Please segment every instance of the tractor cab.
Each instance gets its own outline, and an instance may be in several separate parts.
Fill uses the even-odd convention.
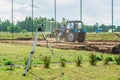
[[[80,21],[67,21],[65,29],[65,40],[69,42],[76,42],[74,41],[83,42],[85,40],[86,32],[87,31],[83,30],[82,26],[82,22]]]
[[[81,29],[82,27],[82,22],[80,21],[68,21],[66,24],[66,29]]]

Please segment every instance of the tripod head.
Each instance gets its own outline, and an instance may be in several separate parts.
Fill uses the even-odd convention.
[[[38,24],[38,32],[43,31],[42,28],[43,28],[43,24]]]

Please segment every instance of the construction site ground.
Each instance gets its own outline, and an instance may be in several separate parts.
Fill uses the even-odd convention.
[[[94,51],[104,53],[116,54],[120,53],[120,42],[118,41],[102,41],[104,40],[98,41],[91,41],[77,42],[78,41],[74,42],[66,42],[63,40],[60,42],[56,42],[55,38],[48,38],[48,42],[51,47],[54,48],[60,49],[71,50],[83,50]],[[27,45],[31,45],[31,47],[34,41],[34,39],[29,39],[27,40],[23,39],[20,39],[16,40],[0,40],[1,43],[5,43],[18,44]],[[37,46],[47,47],[46,41],[43,39],[39,39],[37,43]]]

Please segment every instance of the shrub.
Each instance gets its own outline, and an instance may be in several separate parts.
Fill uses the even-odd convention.
[[[44,68],[49,68],[50,64],[51,57],[45,56],[40,58],[42,59],[40,60],[42,60],[44,64]]]
[[[22,32],[23,34],[29,32],[25,29],[23,29]]]
[[[107,57],[103,60],[103,64],[106,65],[110,64],[109,63],[110,59],[111,58]]]
[[[7,61],[3,64],[8,65],[10,66],[9,70],[14,70],[15,67],[13,62],[11,61]]]
[[[112,57],[110,56],[108,57],[109,61],[114,61]]]
[[[97,61],[102,61],[104,59],[102,57],[98,56],[96,56]]]
[[[120,55],[116,56],[114,58],[117,65],[120,65]]]
[[[96,56],[96,54],[93,54],[93,53],[89,55],[89,63],[92,65],[96,65],[97,61]]]
[[[25,33],[27,38],[27,32],[29,32],[25,29],[23,29],[22,32],[24,35]]]
[[[75,60],[76,66],[81,66],[82,60],[82,56],[78,56]]]
[[[6,65],[11,65],[12,63],[12,61],[7,61],[3,64]]]
[[[66,63],[66,59],[61,57],[60,58],[61,67],[65,67],[66,66],[65,61]]]
[[[24,60],[24,65],[25,65],[24,69],[25,69],[28,62],[28,58],[25,57]],[[32,59],[30,65],[29,63],[28,71],[32,69],[32,64],[33,60]]]

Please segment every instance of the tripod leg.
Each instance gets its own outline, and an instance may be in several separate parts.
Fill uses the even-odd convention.
[[[35,40],[33,44],[32,50],[31,50],[29,58],[24,72],[23,76],[26,76],[27,71],[29,70],[29,66],[31,62],[32,58],[33,53],[34,55],[34,50],[37,44],[38,39],[39,35],[40,32],[38,32],[35,38]]]
[[[27,71],[29,70],[29,66],[31,62],[32,58],[32,56],[34,52],[31,52],[29,57],[28,62],[27,64],[23,75],[26,76]]]

